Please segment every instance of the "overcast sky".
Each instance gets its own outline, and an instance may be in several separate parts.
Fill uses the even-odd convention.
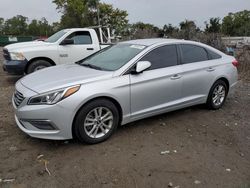
[[[211,17],[220,17],[222,18],[230,12],[235,12],[240,11],[246,9],[250,10],[250,0],[152,0],[101,0],[104,2],[112,4],[116,7],[120,9],[127,10],[129,15],[129,19],[130,23],[134,23],[140,21],[153,24],[161,27],[165,24],[170,23],[174,25],[178,25],[182,21],[186,19],[194,20],[199,27],[204,27],[204,21],[208,20]],[[29,17],[30,20],[34,18],[39,19],[44,16],[50,23],[56,21],[60,21],[60,14],[57,13],[56,7],[52,2],[52,0],[0,0],[0,17],[9,18],[19,14]]]

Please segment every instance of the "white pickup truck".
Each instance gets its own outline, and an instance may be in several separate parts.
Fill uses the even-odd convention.
[[[28,74],[43,68],[59,64],[72,63],[80,60],[110,45],[100,43],[97,34],[95,30],[90,28],[73,28],[71,29],[65,29],[58,32],[53,35],[46,40],[40,41],[25,42],[8,45],[3,48],[3,57],[4,55],[3,69],[9,73],[14,74]],[[103,39],[101,35],[101,40],[103,43]]]

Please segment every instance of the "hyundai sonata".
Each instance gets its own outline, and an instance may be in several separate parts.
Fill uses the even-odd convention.
[[[145,39],[123,42],[119,43],[96,53],[78,62],[68,65],[62,65],[44,69],[26,76],[16,83],[16,89],[12,99],[15,110],[15,119],[18,126],[22,131],[33,137],[58,140],[76,138],[83,142],[91,144],[102,142],[111,136],[115,131],[118,125],[123,125],[144,118],[198,104],[205,104],[211,109],[219,109],[223,105],[230,90],[237,82],[237,68],[238,62],[233,58],[207,45],[191,41],[167,39]]]

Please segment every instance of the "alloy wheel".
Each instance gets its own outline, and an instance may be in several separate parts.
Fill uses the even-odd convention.
[[[109,132],[113,125],[113,118],[114,120],[113,113],[108,108],[104,107],[97,107],[90,111],[87,115],[84,122],[84,129],[87,135],[92,138],[100,138],[104,136]]]
[[[213,92],[212,101],[215,106],[219,106],[224,102],[226,94],[226,88],[222,85],[217,85],[214,90]]]

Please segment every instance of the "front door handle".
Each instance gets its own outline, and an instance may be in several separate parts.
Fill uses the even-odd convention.
[[[211,67],[210,66],[207,70],[207,72],[211,72],[216,70],[215,69]]]
[[[94,48],[87,48],[87,50],[94,50]]]
[[[172,76],[171,79],[172,80],[176,80],[181,78],[182,76],[178,74],[176,74]]]

